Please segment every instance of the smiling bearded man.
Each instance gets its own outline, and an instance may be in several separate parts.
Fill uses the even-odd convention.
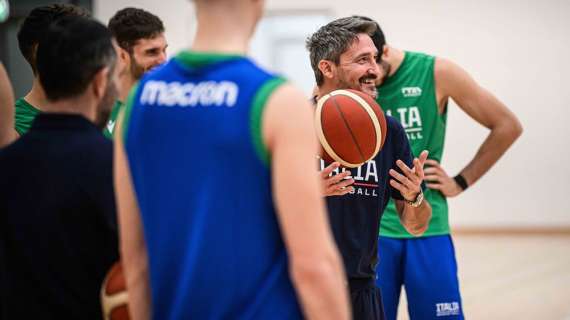
[[[423,165],[427,157],[427,152],[423,152],[418,159],[413,159],[409,143],[404,130],[400,123],[392,117],[387,116],[388,134],[382,150],[377,156],[360,167],[339,173],[338,163],[327,164],[321,159],[322,176],[331,227],[345,265],[354,319],[384,319],[384,313],[379,289],[375,285],[378,240],[377,235],[381,216],[390,198],[394,199],[398,210],[401,223],[411,234],[420,235],[426,230],[431,214],[431,207],[427,201],[423,201]],[[307,40],[307,47],[310,52],[311,63],[317,83],[319,97],[338,89],[354,89],[376,97],[377,91],[375,83],[381,71],[377,63],[378,52],[370,36],[376,29],[375,23],[349,18],[342,18],[334,21],[322,27]]]

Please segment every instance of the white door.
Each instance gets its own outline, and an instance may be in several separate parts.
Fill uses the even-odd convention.
[[[306,39],[320,27],[331,21],[329,15],[325,13],[319,13],[311,12],[306,14],[301,13],[297,14],[271,14],[263,18],[258,26],[250,47],[250,56],[262,66],[272,71],[284,76],[303,90],[306,94],[309,97],[315,85],[315,77],[310,65],[309,54],[305,46]]]

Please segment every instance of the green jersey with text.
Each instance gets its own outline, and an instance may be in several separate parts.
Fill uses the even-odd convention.
[[[115,126],[118,116],[124,105],[121,101],[117,100],[114,105],[111,112],[109,119],[106,126],[103,131],[103,133],[107,138],[112,139],[115,128]]]
[[[30,128],[35,118],[41,111],[30,104],[23,98],[19,98],[15,103],[15,129],[20,136],[26,133]]]
[[[434,69],[435,57],[420,53],[406,52],[403,62],[393,75],[385,79],[384,83],[378,88],[378,96],[377,100],[386,114],[399,119],[407,134],[414,156],[418,157],[422,150],[429,150],[429,158],[441,162],[444,144],[447,113],[439,114],[435,88]],[[432,206],[432,217],[428,229],[423,236],[429,236],[449,234],[448,207],[447,200],[439,191],[428,189],[425,192],[425,197]],[[414,236],[407,232],[400,222],[393,199],[391,200],[381,220],[380,235],[398,238],[413,238]]]

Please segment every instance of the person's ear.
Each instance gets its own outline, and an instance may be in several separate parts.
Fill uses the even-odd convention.
[[[105,91],[107,87],[109,79],[109,67],[105,67],[101,69],[94,75],[91,85],[92,92],[95,97],[99,99],[102,99],[105,94]]]
[[[318,68],[326,79],[330,79],[334,78],[336,70],[336,66],[332,61],[326,60],[320,60],[318,64]]]

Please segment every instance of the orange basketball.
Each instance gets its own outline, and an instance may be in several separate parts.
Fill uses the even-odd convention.
[[[367,94],[354,90],[336,90],[318,99],[315,117],[315,124],[319,140],[323,149],[323,159],[330,161],[336,161],[345,167],[354,168],[360,166],[377,155],[383,146],[387,132],[386,120],[383,112],[375,100]]]
[[[121,263],[118,260],[110,269],[106,276],[101,289],[101,301],[104,319],[109,320],[126,320],[130,319],[128,308],[128,297],[126,289],[126,283]]]

